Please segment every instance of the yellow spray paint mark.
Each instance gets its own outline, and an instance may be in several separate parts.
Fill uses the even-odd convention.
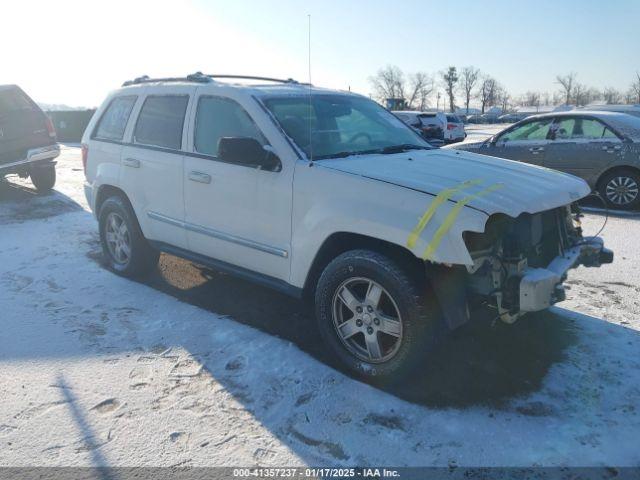
[[[451,198],[455,194],[469,187],[483,183],[479,178],[474,180],[469,180],[453,187],[448,188],[442,191],[436,196],[420,219],[418,223],[409,236],[407,241],[407,245],[410,249],[414,247],[421,233],[426,227],[428,223],[435,213],[438,207]]]
[[[504,184],[498,183],[499,184],[494,184],[482,190],[475,194],[469,195],[460,200],[451,210],[443,222],[435,233],[431,241],[427,246],[423,254],[423,260],[431,260],[446,233],[451,229],[463,207],[474,199],[484,196],[498,189],[503,188]]]

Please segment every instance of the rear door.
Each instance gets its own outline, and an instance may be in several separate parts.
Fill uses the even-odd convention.
[[[46,146],[55,143],[55,133],[47,127],[47,118],[40,108],[17,86],[0,86],[0,165],[25,160],[29,149]]]
[[[487,148],[482,150],[482,154],[515,160],[536,165],[543,165],[547,146],[549,142],[547,138],[553,118],[545,118],[527,121],[513,127],[498,135],[495,141],[490,144]]]
[[[150,90],[142,102],[130,139],[123,148],[121,158],[121,183],[129,195],[144,233],[147,238],[183,248],[187,246],[186,234],[184,229],[183,166],[184,162],[183,143],[187,133],[186,117],[194,87],[182,85],[168,87],[162,87],[162,93],[157,94]]]
[[[544,165],[550,168],[560,170],[583,178],[593,185],[597,176],[611,164],[620,163],[624,156],[625,145],[621,139],[610,129],[596,118],[574,117],[558,117],[551,128],[551,135],[552,141],[548,143]]]

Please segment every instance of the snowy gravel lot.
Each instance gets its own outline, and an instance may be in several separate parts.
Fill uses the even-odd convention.
[[[571,273],[567,301],[547,312],[530,316],[511,326],[476,323],[457,333],[409,385],[379,390],[351,379],[332,367],[321,348],[308,313],[293,300],[163,254],[159,271],[144,284],[118,277],[101,267],[96,222],[87,208],[81,189],[83,177],[78,148],[66,148],[59,161],[57,192],[38,197],[29,184],[14,177],[0,187],[0,449],[0,466],[199,466],[242,465],[533,466],[640,465],[640,251],[640,214],[612,216],[602,236],[616,255],[615,263],[598,269],[579,268]],[[605,218],[597,212],[585,216],[586,234],[597,231]],[[490,134],[473,128],[468,141]]]

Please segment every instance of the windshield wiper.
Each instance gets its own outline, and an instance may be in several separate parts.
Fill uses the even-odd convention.
[[[373,154],[388,154],[399,153],[411,150],[428,150],[432,147],[423,146],[412,144],[400,144],[377,149],[373,149],[360,151],[344,151],[326,155],[314,157],[314,160],[330,159],[345,158],[351,156]]]
[[[413,144],[400,144],[398,145],[394,145],[382,148],[377,152],[384,154],[389,154],[400,153],[411,150],[427,150],[431,149],[430,147],[417,145]]]
[[[330,159],[343,158],[351,156],[369,154],[379,152],[375,149],[374,150],[356,151],[344,151],[326,155],[315,157],[314,156],[314,160]]]

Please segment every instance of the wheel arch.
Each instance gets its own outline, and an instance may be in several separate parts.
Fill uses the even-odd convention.
[[[397,244],[365,235],[349,232],[336,232],[326,238],[317,252],[307,274],[303,289],[302,296],[305,301],[311,300],[316,286],[322,272],[331,261],[341,254],[349,250],[366,249],[385,255],[396,262],[418,281],[424,281],[426,277],[425,273],[424,262],[413,254],[410,250]]]
[[[113,196],[117,196],[127,203],[130,208],[135,212],[129,199],[127,195],[121,188],[108,184],[102,184],[98,189],[95,200],[94,211],[96,217],[99,217],[99,213],[103,203],[107,199]]]
[[[596,182],[595,186],[598,191],[602,186],[602,182],[605,177],[609,174],[614,172],[621,171],[630,170],[634,172],[640,177],[640,168],[636,166],[630,165],[622,165],[618,164],[610,167],[600,173]]]

